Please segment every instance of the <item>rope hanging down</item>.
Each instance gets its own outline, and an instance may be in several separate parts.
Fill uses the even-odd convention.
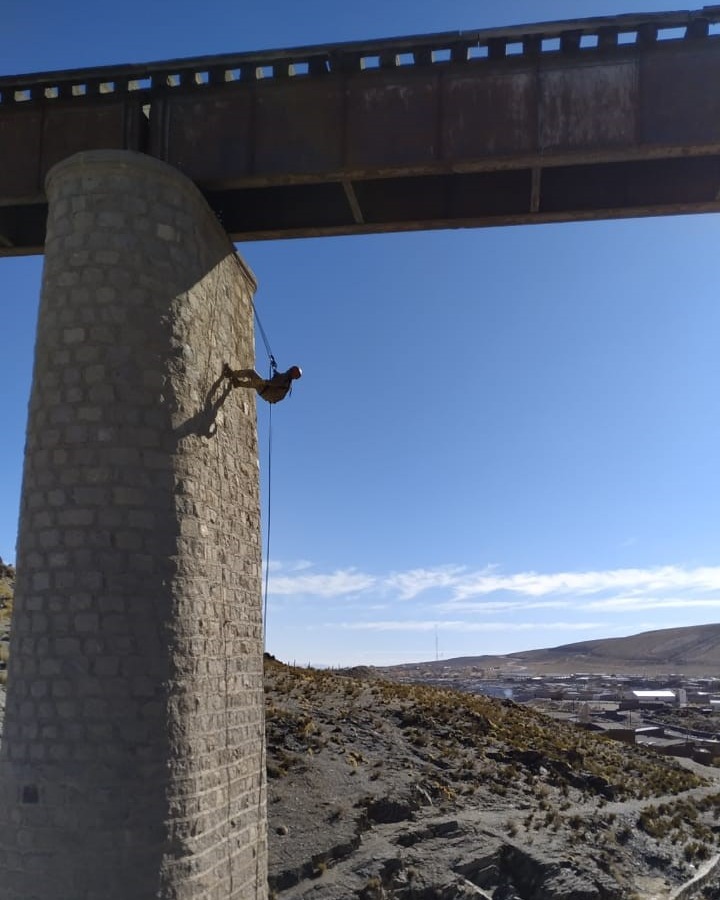
[[[266,530],[265,569],[262,626],[263,624],[263,652],[267,650],[267,619],[270,549],[271,523],[272,477],[272,405],[270,405],[268,421],[267,479]],[[277,374],[278,368],[265,331],[252,298],[251,299],[254,316],[268,356],[273,376]]]
[[[263,669],[264,667],[264,656],[267,651],[268,596],[271,528],[272,474],[272,404],[270,404],[268,416],[267,482],[267,499],[264,595],[262,599],[262,617]],[[272,377],[277,376],[277,364],[253,300],[251,299],[254,314],[270,363]],[[256,872],[255,881],[256,897],[263,892],[262,875],[259,862],[261,854],[256,852]],[[263,733],[261,743],[259,771],[264,774],[267,762],[266,749],[266,744]],[[257,818],[258,834],[258,845],[260,841],[260,831],[262,820],[262,790],[258,794]]]
[[[266,561],[263,606],[263,636],[264,648],[266,643],[266,633],[269,573],[271,522],[272,456],[272,404],[281,401],[292,389],[292,382],[302,376],[302,370],[297,366],[293,366],[285,373],[278,373],[276,360],[273,354],[265,331],[252,298],[251,299],[253,311],[270,363],[272,374],[269,379],[262,379],[254,369],[232,370],[226,362],[223,368],[223,375],[229,379],[232,387],[241,387],[254,388],[263,399],[267,400],[270,405],[270,413],[268,422],[267,509]]]
[[[272,479],[272,407],[270,405],[268,423],[267,477],[266,532],[265,570],[263,609],[263,614],[262,621],[263,629],[262,633],[263,639],[263,652],[267,651],[267,618],[269,573],[270,553],[271,519]]]

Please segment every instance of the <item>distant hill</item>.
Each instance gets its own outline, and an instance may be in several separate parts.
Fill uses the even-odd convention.
[[[418,666],[460,669],[477,667],[490,671],[498,669],[500,673],[523,672],[542,675],[552,673],[565,674],[575,672],[619,674],[652,674],[683,673],[687,675],[720,675],[720,623],[650,631],[631,636],[579,642],[550,648],[519,652],[501,656],[462,657],[392,668],[400,669]]]

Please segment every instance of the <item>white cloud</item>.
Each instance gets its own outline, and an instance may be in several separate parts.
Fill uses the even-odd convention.
[[[688,570],[674,565],[648,569],[626,569],[540,574],[532,571],[506,575],[487,570],[467,578],[455,587],[454,598],[460,600],[474,596],[506,591],[527,596],[538,597],[550,594],[572,594],[578,597],[610,590],[635,593],[656,592],[681,589],[688,590],[720,590],[720,567],[702,567]]]
[[[528,600],[508,599],[504,600],[456,601],[452,600],[436,605],[436,609],[447,611],[458,612],[492,613],[512,611],[563,609],[574,608],[576,604],[570,599],[538,600]]]
[[[295,572],[304,571],[312,567],[312,562],[304,560],[291,561],[293,562],[270,561],[268,566],[270,573],[278,571],[284,571]]]
[[[602,622],[547,622],[539,623],[534,621],[524,622],[482,622],[463,620],[382,620],[380,621],[326,623],[326,628],[337,628],[345,630],[387,632],[385,631],[426,632],[437,629],[441,631],[504,632],[538,630],[584,631],[595,630],[606,627]]]
[[[353,569],[346,569],[327,574],[279,575],[271,574],[269,582],[269,593],[273,595],[301,595],[321,597],[325,599],[363,591],[368,589],[376,584],[376,579],[372,576],[357,571]]]
[[[432,589],[452,587],[458,584],[461,574],[465,571],[465,567],[455,566],[442,566],[438,568],[423,568],[413,569],[405,572],[393,573],[383,580],[385,585],[389,590],[397,590],[399,599],[404,600],[414,599],[418,594]]]
[[[382,620],[378,621],[365,621],[334,623],[326,623],[326,627],[348,630],[391,631],[422,632],[432,631],[438,628],[444,630],[453,630],[463,627],[466,623],[459,621],[455,622],[446,620],[441,622],[435,621],[391,620]]]
[[[634,612],[688,608],[720,609],[720,567],[685,567],[674,565],[656,567],[541,573],[530,571],[503,574],[496,565],[473,571],[458,565],[418,568],[375,575],[353,568],[338,569],[332,572],[316,572],[307,560],[271,565],[269,591],[272,596],[308,599],[358,598],[358,609],[365,612],[398,602],[418,601],[424,594],[422,605],[426,611],[435,610],[440,627],[450,627],[453,621],[463,622],[456,627],[487,627],[465,621],[465,615],[483,616],[567,610],[609,613]],[[427,630],[436,627],[435,619],[421,624],[398,623],[397,628]],[[511,622],[501,627],[513,628]],[[447,616],[451,623],[442,623]]]
[[[623,596],[614,596],[591,601],[584,605],[584,609],[597,611],[618,612],[628,612],[649,611],[658,609],[703,608],[711,608],[720,609],[720,597],[708,598],[688,596],[683,597]]]
[[[363,657],[371,661],[386,653],[397,662],[405,657],[429,658],[434,633],[436,654],[440,634],[444,659],[451,643],[456,650],[452,655],[479,655],[481,646],[494,655],[528,649],[708,621],[720,621],[720,567],[675,565],[546,572],[527,571],[505,572],[497,564],[475,569],[449,564],[371,574],[353,566],[324,572],[314,565],[291,562],[271,568],[269,591],[277,604],[293,614],[276,627],[290,646],[296,647],[300,632],[325,636],[323,654],[327,662]],[[389,645],[403,645],[391,651]]]

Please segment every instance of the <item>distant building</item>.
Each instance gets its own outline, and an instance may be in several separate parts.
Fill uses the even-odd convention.
[[[668,689],[666,690],[631,690],[632,696],[641,701],[646,700],[656,701],[659,700],[670,701],[674,701],[676,696],[676,692]]]
[[[641,707],[656,707],[675,704],[677,696],[675,691],[668,689],[656,690],[632,690],[631,693],[633,698],[638,702]]]

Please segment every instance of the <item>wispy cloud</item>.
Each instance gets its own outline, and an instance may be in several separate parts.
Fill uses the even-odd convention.
[[[325,599],[365,591],[376,585],[377,581],[373,576],[362,573],[352,569],[345,569],[326,574],[318,573],[314,574],[310,573],[298,575],[281,575],[271,574],[269,584],[269,591],[274,595],[296,595],[313,596]]]
[[[326,627],[348,630],[375,631],[391,631],[424,632],[432,631],[438,628],[445,630],[457,630],[463,627],[465,623],[461,621],[444,621],[439,624],[436,620],[428,621],[400,620],[380,620],[378,621],[366,621],[331,623],[326,623]]]
[[[384,584],[387,589],[397,592],[398,599],[403,600],[413,599],[420,594],[429,590],[440,588],[454,587],[459,584],[466,568],[458,566],[443,566],[436,568],[422,568],[401,572],[392,573],[384,579]]]
[[[283,562],[274,560],[269,562],[268,566],[270,573],[275,571],[296,572],[304,571],[312,567],[312,562],[305,560],[298,560],[290,562]]]
[[[484,599],[480,600],[466,600],[456,601],[451,599],[445,602],[438,603],[435,608],[440,610],[457,612],[494,613],[511,611],[516,612],[527,610],[547,610],[570,609],[576,606],[573,600],[568,598],[563,599],[531,600],[511,598],[503,600]]]
[[[471,631],[484,632],[499,631],[503,632],[536,630],[589,631],[607,627],[603,622],[548,622],[538,623],[534,621],[520,622],[481,622],[465,620],[436,621],[432,620],[383,620],[379,621],[344,622],[335,624],[329,623],[325,627],[357,631],[369,631],[384,632],[391,631],[428,632],[437,629],[441,631]]]
[[[485,620],[505,614],[539,619],[552,610],[571,610],[575,613],[632,613],[688,608],[720,610],[720,567],[687,567],[672,565],[656,567],[540,573],[533,571],[506,573],[494,565],[475,571],[458,565],[418,568],[375,575],[351,567],[323,573],[308,561],[300,561],[271,567],[269,589],[273,597],[296,597],[304,600],[323,599],[355,600],[357,610],[365,613],[403,603],[403,608],[436,612],[439,627],[482,628],[488,624],[478,624],[478,616]],[[436,627],[436,620],[414,623],[399,620],[385,624],[386,630],[427,630]],[[380,626],[361,622],[355,626],[367,629]],[[472,626],[466,621],[469,614],[475,618]],[[506,629],[514,627],[510,621],[501,626]]]
[[[720,567],[675,565],[541,572],[529,570],[510,572],[497,565],[474,568],[451,564],[369,573],[353,566],[326,571],[315,563],[294,562],[270,568],[269,594],[286,613],[282,620],[270,618],[279,641],[294,649],[301,633],[321,641],[323,660],[379,660],[384,653],[395,660],[429,658],[434,637],[436,655],[440,634],[445,658],[452,643],[455,655],[498,654],[706,621],[720,621]],[[291,659],[294,650],[285,653]]]
[[[633,612],[666,609],[711,608],[720,609],[720,596],[713,598],[686,596],[682,597],[627,596],[614,596],[591,601],[584,605],[584,609],[609,612]]]
[[[609,591],[639,594],[680,589],[690,591],[720,590],[720,567],[701,567],[689,569],[676,566],[665,566],[649,569],[634,568],[578,572],[562,572],[545,574],[530,571],[507,575],[493,571],[471,576],[456,586],[454,596],[456,600],[503,591],[526,596],[538,597],[554,594],[584,596]]]

